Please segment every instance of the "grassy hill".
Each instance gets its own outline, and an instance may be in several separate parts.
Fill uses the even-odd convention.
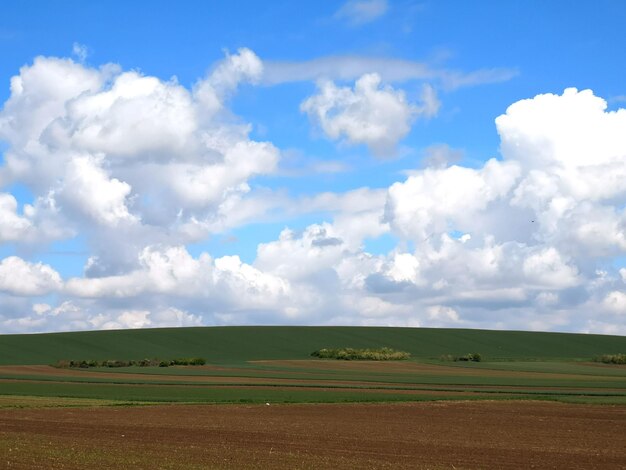
[[[488,359],[588,359],[596,355],[607,353],[613,354],[626,351],[626,337],[617,336],[556,333],[454,329],[359,327],[246,327],[208,327],[76,332],[22,335],[0,335],[0,364],[49,364],[61,359],[138,359],[148,357],[170,358],[196,356],[204,357],[209,363],[238,363],[249,360],[280,359],[307,359],[312,351],[322,348],[338,348],[342,347],[371,348],[386,346],[409,352],[416,358],[436,358],[443,354],[461,355],[470,352],[479,352]]]

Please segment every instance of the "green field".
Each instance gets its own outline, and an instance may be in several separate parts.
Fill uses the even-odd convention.
[[[436,358],[444,354],[460,355],[478,351],[488,360],[587,360],[599,354],[616,354],[626,351],[626,337],[602,335],[458,329],[353,327],[201,327],[60,333],[21,335],[0,335],[0,364],[48,364],[64,359],[140,359],[148,357],[172,358],[179,357],[203,357],[210,363],[236,363],[254,360],[287,359],[308,359],[311,352],[323,348],[370,348],[389,347],[410,353],[413,358]]]
[[[535,399],[593,403],[626,404],[626,366],[598,364],[590,361],[593,356],[626,352],[626,337],[596,335],[447,329],[339,327],[218,327],[109,331],[0,336],[0,396],[4,397],[1,406],[11,406],[10,396],[16,397],[15,403],[24,403],[25,397],[48,399],[60,398],[59,407],[74,400],[102,400],[102,404],[117,403],[239,403],[358,402],[489,399]],[[60,360],[123,360],[149,358],[173,359],[179,357],[204,357],[208,366],[145,367],[58,369],[46,366]],[[321,348],[390,348],[411,353],[411,359],[403,361],[342,361],[312,359],[310,353]],[[477,363],[439,361],[438,357],[445,354],[462,355],[479,351],[485,361]]]

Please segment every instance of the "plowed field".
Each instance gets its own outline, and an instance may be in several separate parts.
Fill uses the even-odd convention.
[[[0,395],[10,396],[108,400],[113,402],[210,403],[308,403],[417,401],[448,399],[546,399],[594,404],[626,404],[626,369],[622,367],[603,368],[575,362],[495,363],[456,365],[448,363],[421,363],[414,361],[395,363],[308,360],[304,361],[255,361],[226,367],[215,365],[200,367],[148,367],[61,369],[43,365],[0,366]],[[10,407],[12,402],[4,400],[0,407]]]
[[[561,469],[626,468],[626,406],[573,405],[544,402],[501,402],[483,401],[386,404],[232,405],[171,405],[167,406],[0,410],[0,467],[27,469],[129,468],[149,469],[216,468],[315,468],[350,469],[381,468],[556,468]]]

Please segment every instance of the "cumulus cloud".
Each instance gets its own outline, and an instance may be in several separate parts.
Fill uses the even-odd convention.
[[[62,206],[66,205],[78,211],[83,215],[97,223],[115,225],[123,221],[132,221],[136,219],[130,214],[125,200],[132,190],[130,185],[115,178],[110,178],[102,168],[98,158],[89,157],[77,157],[68,162],[63,180],[59,188],[51,191],[52,197]]]
[[[72,278],[67,281],[65,291],[75,297],[92,298],[139,298],[143,296],[156,294],[192,298],[218,300],[232,308],[280,308],[280,299],[289,293],[289,282],[272,274],[262,272],[241,261],[238,256],[227,256],[213,260],[208,254],[204,253],[197,259],[193,258],[184,247],[167,247],[149,246],[140,253],[138,261],[139,268],[126,274],[93,278]]]
[[[424,242],[433,235],[455,230],[468,232],[475,228],[475,214],[485,212],[489,205],[507,196],[519,178],[520,172],[519,166],[514,162],[501,162],[491,158],[481,169],[453,166],[445,168],[430,168],[412,173],[405,182],[394,183],[389,189],[385,212],[385,219],[396,232],[417,242]]]
[[[78,301],[64,301],[58,306],[53,308],[46,304],[35,304],[30,315],[26,309],[22,311],[19,317],[11,318],[0,318],[0,325],[4,332],[34,332],[56,330],[118,329],[156,327],[198,326],[202,325],[201,317],[180,309],[170,307],[147,310],[138,308],[121,308],[98,306]]]
[[[606,102],[588,90],[542,95],[512,104],[495,122],[501,141],[501,155],[471,168],[461,165],[460,152],[442,144],[426,151],[426,165],[406,172],[400,181],[383,188],[360,188],[340,193],[326,192],[290,199],[280,190],[251,190],[253,177],[276,171],[280,153],[272,143],[251,140],[249,127],[228,110],[228,100],[242,83],[260,83],[268,70],[253,52],[243,48],[217,64],[191,88],[110,65],[94,68],[66,59],[38,58],[11,80],[11,94],[0,114],[0,138],[6,143],[0,185],[23,184],[34,194],[31,204],[22,204],[6,189],[0,195],[0,241],[18,246],[26,254],[7,257],[0,262],[0,332],[258,323],[340,324],[548,329],[624,333],[626,269],[618,261],[626,252],[626,110],[607,111]],[[300,106],[331,140],[366,145],[376,155],[389,155],[409,131],[414,119],[435,114],[439,105],[434,89],[426,87],[420,103],[410,103],[401,90],[382,83],[380,76],[366,73],[350,88],[326,81]],[[247,221],[275,220],[304,213],[324,213],[323,220],[300,229],[286,227],[275,240],[259,244],[252,263],[237,257],[195,253],[188,244]],[[37,261],[33,246],[78,234],[84,237],[91,253],[82,275],[63,279],[53,267]]]
[[[530,279],[539,283],[543,286],[548,286],[558,288],[565,288],[574,286],[579,283],[577,268],[567,265],[563,260],[561,256],[555,248],[551,247],[532,254],[525,259],[523,265],[524,274]]]
[[[385,156],[395,153],[395,148],[398,142],[409,133],[412,121],[419,116],[429,117],[437,113],[439,103],[432,87],[426,86],[423,91],[423,103],[419,105],[409,103],[403,91],[395,89],[388,85],[382,85],[380,76],[376,74],[366,74],[356,81],[353,89],[346,87],[339,87],[329,80],[318,84],[319,93],[305,100],[301,105],[301,111],[307,113],[314,123],[319,125],[325,134],[332,140],[344,139],[351,144],[365,144],[376,156]]]
[[[87,320],[94,328],[107,330],[114,329],[118,329],[156,327],[170,327],[197,326],[201,325],[201,321],[200,317],[175,308],[166,308],[168,309],[154,311],[142,310],[124,310],[120,312],[115,311],[97,314],[90,317]]]
[[[459,316],[457,312],[453,309],[446,306],[435,305],[428,308],[427,311],[428,316],[431,320],[440,321],[444,324],[454,323],[459,321]]]
[[[501,146],[504,159],[518,162],[525,170],[525,177],[516,189],[511,202],[514,206],[530,209],[537,221],[538,232],[536,236],[548,242],[569,247],[569,251],[586,250],[600,256],[614,255],[626,250],[624,203],[626,199],[626,139],[623,130],[626,126],[626,110],[606,111],[606,101],[596,96],[589,90],[579,91],[570,87],[561,95],[546,94],[516,103],[508,108],[507,113],[495,119],[502,142]]]
[[[39,296],[60,289],[62,285],[62,281],[60,276],[51,266],[40,263],[30,263],[16,256],[11,256],[0,261],[0,290],[18,296]]]
[[[0,241],[16,241],[24,238],[32,227],[32,223],[27,218],[20,216],[17,212],[18,204],[15,198],[10,194],[4,193],[0,193]]]
[[[566,90],[562,95],[540,95],[514,104],[495,121],[502,140],[502,161],[490,160],[477,169],[436,162],[425,169],[410,172],[406,181],[393,184],[389,189],[384,218],[393,232],[410,241],[415,247],[413,252],[397,253],[384,264],[380,274],[371,274],[369,290],[406,297],[409,288],[421,299],[441,303],[443,299],[466,319],[483,309],[503,312],[505,306],[523,308],[534,300],[543,317],[532,320],[534,328],[547,328],[576,323],[578,329],[601,328],[591,312],[621,313],[624,309],[620,282],[624,275],[621,271],[597,271],[604,259],[624,254],[626,185],[622,176],[626,170],[626,142],[622,131],[626,126],[624,110],[606,112],[606,102],[589,91]],[[601,331],[623,331],[603,325]]]
[[[0,170],[0,183],[20,182],[28,186],[35,196],[35,205],[20,215],[11,195],[3,195],[0,210],[7,215],[0,224],[0,234],[4,239],[19,241],[26,231],[39,241],[99,227],[106,245],[128,243],[128,231],[141,235],[142,243],[162,241],[178,243],[205,236],[220,216],[222,204],[231,207],[241,195],[249,192],[248,180],[256,175],[271,173],[278,162],[278,151],[271,143],[253,141],[248,136],[251,127],[233,118],[224,104],[240,82],[257,82],[262,72],[261,60],[249,49],[240,49],[237,54],[229,55],[190,91],[173,80],[166,81],[134,71],[124,72],[111,63],[96,69],[65,59],[38,57],[11,80],[11,94],[0,114],[0,136],[7,144],[4,166]],[[106,248],[95,246],[100,258],[111,254]],[[53,230],[55,219],[61,230]],[[165,232],[170,234],[168,240],[162,240]]]
[[[604,299],[604,304],[609,311],[622,315],[626,314],[626,293],[619,291],[613,291],[608,293]]]

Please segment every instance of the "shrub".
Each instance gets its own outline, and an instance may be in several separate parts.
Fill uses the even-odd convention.
[[[482,362],[482,355],[479,353],[469,353],[463,356],[455,356],[448,354],[443,355],[438,358],[442,361],[450,361],[459,362],[457,361],[466,362]]]
[[[311,356],[323,359],[354,360],[373,360],[377,361],[394,360],[404,360],[410,358],[410,353],[401,351],[397,351],[387,347],[385,347],[378,349],[366,349],[344,348],[337,348],[333,349],[329,348],[325,348],[312,352]]]
[[[480,353],[471,353],[467,356],[469,356],[469,360],[475,362],[480,362],[482,361],[482,357]]]
[[[160,362],[159,360],[155,359],[150,359],[147,358],[136,361],[132,361],[132,365],[139,367],[143,367],[158,366]]]
[[[461,361],[476,362],[480,362],[482,361],[482,357],[480,353],[469,353],[464,356],[459,357],[457,360]]]
[[[171,365],[203,365],[207,363],[204,358],[196,357],[192,358],[183,358],[171,360],[148,359],[134,360],[124,361],[126,360],[105,360],[101,361],[91,360],[59,360],[52,366],[59,368],[79,368],[102,367],[107,367],[111,368],[135,366],[138,367],[167,367]]]
[[[111,368],[126,367],[130,366],[131,365],[130,361],[114,360],[106,360],[108,361],[103,361],[102,366]]]
[[[596,362],[600,362],[608,364],[626,364],[626,354],[605,354],[592,359]]]

